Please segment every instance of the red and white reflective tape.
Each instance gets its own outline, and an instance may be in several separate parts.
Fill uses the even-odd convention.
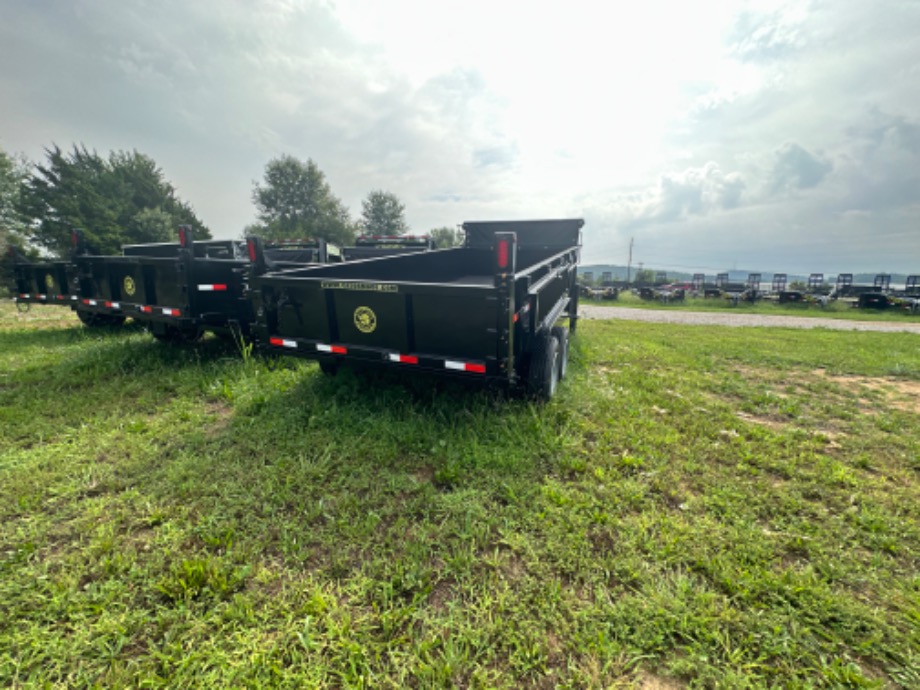
[[[105,307],[115,309],[120,309],[120,303],[118,302],[114,302],[109,301],[105,302]]]
[[[18,296],[22,299],[28,299],[32,296],[29,294],[21,294]]]
[[[148,306],[138,306],[138,310],[144,313],[152,313],[152,307]]]
[[[485,364],[480,363],[453,361],[447,360],[443,363],[447,369],[459,371],[464,371],[474,373],[485,373],[486,369]]]
[[[84,305],[93,306],[97,306],[97,301],[93,299],[83,299],[82,301]]]
[[[179,309],[169,308],[162,308],[161,310],[163,315],[178,317],[182,315]]]
[[[269,340],[270,344],[278,347],[297,348],[297,342],[293,340],[280,338],[276,337],[271,337]]]
[[[42,300],[48,299],[46,298],[48,297],[44,294],[40,294],[36,296],[38,298]]]
[[[406,364],[418,364],[418,357],[413,355],[406,355],[395,353],[389,353],[388,357],[391,362],[396,362]]]
[[[227,291],[228,287],[226,284],[198,284],[197,288],[200,291]]]
[[[74,296],[71,296],[71,300],[74,301],[80,300],[78,299],[80,298],[76,295],[72,295]]]
[[[66,296],[64,295],[58,295],[57,294],[56,299],[60,301],[66,299]]]
[[[316,343],[316,349],[321,352],[336,354],[347,354],[347,348],[341,346]]]

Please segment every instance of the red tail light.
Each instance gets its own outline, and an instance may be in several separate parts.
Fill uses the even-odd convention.
[[[252,263],[255,263],[257,259],[257,252],[255,240],[250,237],[247,241],[247,247],[249,258]]]
[[[79,241],[78,234],[76,230],[72,230],[71,235],[71,240],[72,248],[75,249],[78,247]]]
[[[179,243],[183,248],[187,248],[187,231],[185,226],[180,226],[178,231],[179,237]]]
[[[497,247],[497,257],[498,267],[502,269],[508,268],[509,262],[509,241],[504,239],[499,241]]]

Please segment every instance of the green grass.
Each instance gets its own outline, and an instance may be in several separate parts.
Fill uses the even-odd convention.
[[[712,328],[618,322],[582,322],[572,345],[572,365],[556,399],[544,406],[435,380],[366,379],[347,372],[327,380],[311,362],[241,357],[232,347],[210,337],[196,347],[163,346],[138,328],[88,331],[65,311],[39,307],[22,316],[7,303],[0,307],[0,685],[7,687],[733,687],[920,687],[920,338],[915,334]]]
[[[692,311],[745,313],[784,316],[799,316],[866,321],[878,321],[920,324],[920,315],[901,309],[876,310],[855,308],[849,303],[842,301],[834,301],[823,307],[816,304],[781,304],[770,300],[759,300],[755,303],[743,302],[734,305],[730,300],[719,298],[688,297],[684,302],[663,303],[658,301],[646,301],[627,291],[622,291],[616,301],[590,300],[582,299],[582,303],[604,306],[613,306],[660,310],[679,310]]]

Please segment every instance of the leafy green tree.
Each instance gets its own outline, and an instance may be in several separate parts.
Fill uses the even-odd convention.
[[[409,229],[404,216],[404,205],[395,194],[380,190],[372,190],[362,204],[362,215],[359,223],[363,232],[370,235],[398,235],[405,234]]]
[[[26,221],[19,210],[21,185],[29,173],[29,164],[24,158],[11,156],[0,148],[0,256],[5,255],[7,247],[11,242],[21,247],[26,243],[28,228]]]
[[[654,283],[655,273],[652,269],[641,269],[637,270],[634,278],[634,282],[639,283]]]
[[[464,239],[464,234],[462,230],[452,228],[448,226],[444,226],[432,230],[428,233],[432,238],[435,248],[439,249],[455,247],[461,245]]]
[[[102,254],[118,254],[123,244],[165,241],[174,241],[176,229],[180,224],[192,225],[197,239],[210,238],[210,233],[188,204],[178,199],[172,185],[166,181],[162,171],[151,158],[136,151],[115,151],[105,158],[83,146],[76,146],[67,154],[55,145],[46,151],[48,163],[36,165],[23,186],[19,207],[32,224],[33,242],[60,256],[69,252],[71,230],[75,227],[84,231],[88,244]]]
[[[260,235],[267,239],[319,238],[342,245],[351,244],[355,236],[355,229],[345,205],[333,194],[324,174],[311,159],[303,162],[289,155],[285,155],[271,160],[266,166],[263,184],[254,184],[253,201],[257,209],[258,222],[249,226],[243,231],[248,235]]]

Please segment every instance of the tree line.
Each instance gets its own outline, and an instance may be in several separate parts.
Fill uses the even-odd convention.
[[[117,254],[125,244],[174,241],[176,229],[180,224],[192,225],[197,239],[209,239],[213,235],[188,202],[183,201],[152,158],[136,151],[114,151],[105,156],[76,144],[68,152],[52,144],[39,164],[0,150],[0,251],[12,243],[28,254],[63,256],[69,251],[71,229],[82,229],[90,248],[101,254]],[[243,235],[258,235],[268,239],[320,238],[342,246],[351,245],[359,234],[398,235],[409,232],[404,205],[394,193],[373,189],[362,202],[361,215],[354,220],[345,204],[334,194],[326,178],[314,161],[283,155],[267,162],[262,181],[254,183],[252,195],[257,221],[245,227]],[[429,231],[438,247],[456,246],[461,241],[460,232],[447,226]]]

